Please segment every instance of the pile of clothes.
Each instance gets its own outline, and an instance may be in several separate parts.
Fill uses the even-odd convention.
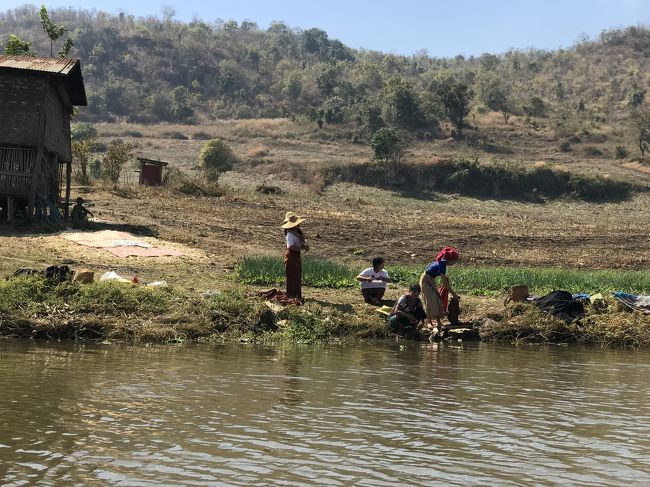
[[[635,311],[638,311],[645,314],[650,314],[650,296],[638,295],[618,291],[614,293],[615,299],[627,307]]]
[[[541,311],[554,316],[568,323],[572,322],[583,316],[585,311],[583,301],[579,295],[575,297],[570,292],[564,291],[554,291],[544,296],[537,298],[533,298],[532,301]]]
[[[563,320],[568,323],[572,322],[585,315],[584,303],[596,304],[604,299],[601,293],[592,295],[587,293],[582,293],[572,294],[567,291],[554,291],[542,297],[533,296],[529,295],[527,286],[516,286],[510,289],[509,295],[504,304],[506,304],[510,301],[520,301],[529,302],[535,305],[542,311]],[[613,293],[615,299],[622,304],[631,310],[640,312],[644,314],[650,314],[650,296],[632,294],[620,291]]]

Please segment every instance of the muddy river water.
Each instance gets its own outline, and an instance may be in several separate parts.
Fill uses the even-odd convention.
[[[650,352],[558,347],[521,347],[484,344],[467,345],[405,344],[389,343],[346,346],[207,346],[153,346],[56,344],[0,340],[0,486],[40,485],[51,486],[118,485],[122,486],[301,485],[366,486],[439,485],[650,485]]]

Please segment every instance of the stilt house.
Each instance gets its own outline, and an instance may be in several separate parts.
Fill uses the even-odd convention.
[[[79,59],[29,57],[0,56],[0,205],[3,215],[10,221],[18,210],[26,218],[31,220],[35,214],[46,215],[62,207],[66,218],[69,210],[72,164],[70,121],[74,106],[87,106],[87,101]]]

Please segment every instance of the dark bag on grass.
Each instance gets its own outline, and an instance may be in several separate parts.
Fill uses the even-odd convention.
[[[74,273],[67,265],[60,266],[51,266],[45,269],[45,277],[50,280],[60,283],[66,281],[70,281],[73,277]]]
[[[552,315],[569,323],[584,315],[584,307],[582,303],[574,300],[572,294],[566,291],[554,291],[542,297],[534,300],[534,304],[542,311]]]

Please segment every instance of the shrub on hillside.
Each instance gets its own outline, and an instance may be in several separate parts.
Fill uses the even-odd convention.
[[[214,139],[205,143],[202,148],[199,155],[199,164],[208,179],[214,180],[218,179],[220,173],[231,170],[238,161],[231,149],[224,141],[218,139]]]
[[[165,131],[161,133],[161,137],[164,138],[171,139],[184,140],[188,140],[189,138],[188,136],[179,131]]]
[[[586,156],[591,157],[598,157],[603,156],[603,152],[599,149],[596,147],[592,146],[588,146],[584,148],[584,152]]]
[[[558,198],[567,196],[592,201],[622,200],[628,197],[633,187],[627,183],[596,176],[578,175],[545,167],[537,167],[530,169],[516,163],[506,163],[480,164],[476,161],[462,160],[446,161],[437,164],[419,165],[400,163],[395,166],[395,177],[390,181],[392,185],[412,191],[436,191],[458,193],[464,195],[488,198],[534,200],[541,198]],[[385,172],[380,166],[370,164],[356,164],[344,166],[331,166],[325,174],[328,181],[343,180],[374,187],[387,187]]]
[[[629,151],[623,146],[617,145],[615,148],[615,157],[618,159],[624,159],[628,157],[629,155]]]

